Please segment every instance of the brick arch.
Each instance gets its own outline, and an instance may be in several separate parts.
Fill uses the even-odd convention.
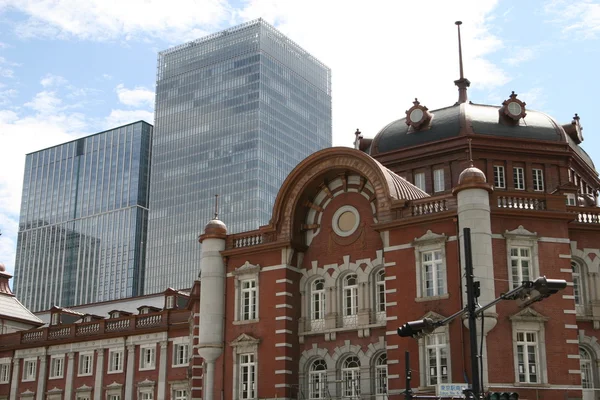
[[[327,172],[335,169],[351,171],[367,179],[375,189],[375,204],[377,221],[382,222],[391,220],[391,204],[393,199],[391,195],[388,180],[383,168],[379,163],[362,151],[344,147],[334,147],[319,151],[303,160],[288,176],[281,187],[274,204],[270,228],[276,231],[280,240],[291,240],[294,227],[295,210],[298,205],[300,199],[309,185]]]
[[[600,257],[595,257],[593,261],[589,256],[589,253],[586,253],[575,246],[577,246],[576,242],[571,242],[571,253],[572,257],[584,265],[588,272],[592,273],[596,273],[600,272]]]

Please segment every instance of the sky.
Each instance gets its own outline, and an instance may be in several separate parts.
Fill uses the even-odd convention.
[[[470,80],[469,99],[476,103],[500,105],[514,90],[529,109],[546,112],[562,124],[570,123],[575,112],[581,117],[584,139],[582,146],[600,166],[600,115],[596,109],[600,87],[600,1],[522,1],[511,0],[489,1],[306,0],[125,0],[0,0],[0,231],[0,261],[13,273],[25,154],[141,119],[153,123],[154,94],[157,52],[261,16],[332,69],[333,145],[351,146],[358,127],[365,137],[372,137],[389,122],[403,117],[415,98],[431,110],[454,104],[459,96],[453,82],[459,77],[455,20],[462,20],[464,75]]]

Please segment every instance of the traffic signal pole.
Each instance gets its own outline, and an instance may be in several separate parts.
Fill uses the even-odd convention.
[[[479,374],[477,345],[476,312],[475,291],[472,256],[471,249],[471,237],[470,228],[464,228],[463,232],[465,264],[466,283],[467,295],[467,306],[468,322],[470,343],[471,365],[471,390],[474,399],[480,399],[481,388],[480,387],[480,378]]]

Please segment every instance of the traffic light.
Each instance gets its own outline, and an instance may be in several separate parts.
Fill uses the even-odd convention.
[[[519,397],[518,393],[514,392],[489,392],[486,396],[486,400],[517,400],[520,398]]]
[[[400,327],[397,330],[398,335],[402,337],[413,337],[418,336],[422,334],[431,333],[435,328],[434,321],[429,318],[423,318],[425,319],[408,322],[404,324]]]

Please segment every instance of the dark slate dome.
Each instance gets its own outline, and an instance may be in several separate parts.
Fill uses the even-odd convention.
[[[515,124],[507,122],[500,117],[500,107],[468,103],[464,103],[432,111],[433,116],[428,126],[423,129],[416,130],[408,126],[405,117],[394,121],[382,129],[374,138],[370,150],[370,154],[374,155],[421,145],[470,133],[520,139],[531,139],[558,142],[568,142],[568,136],[562,127],[549,116],[541,112],[527,110],[527,115]]]

